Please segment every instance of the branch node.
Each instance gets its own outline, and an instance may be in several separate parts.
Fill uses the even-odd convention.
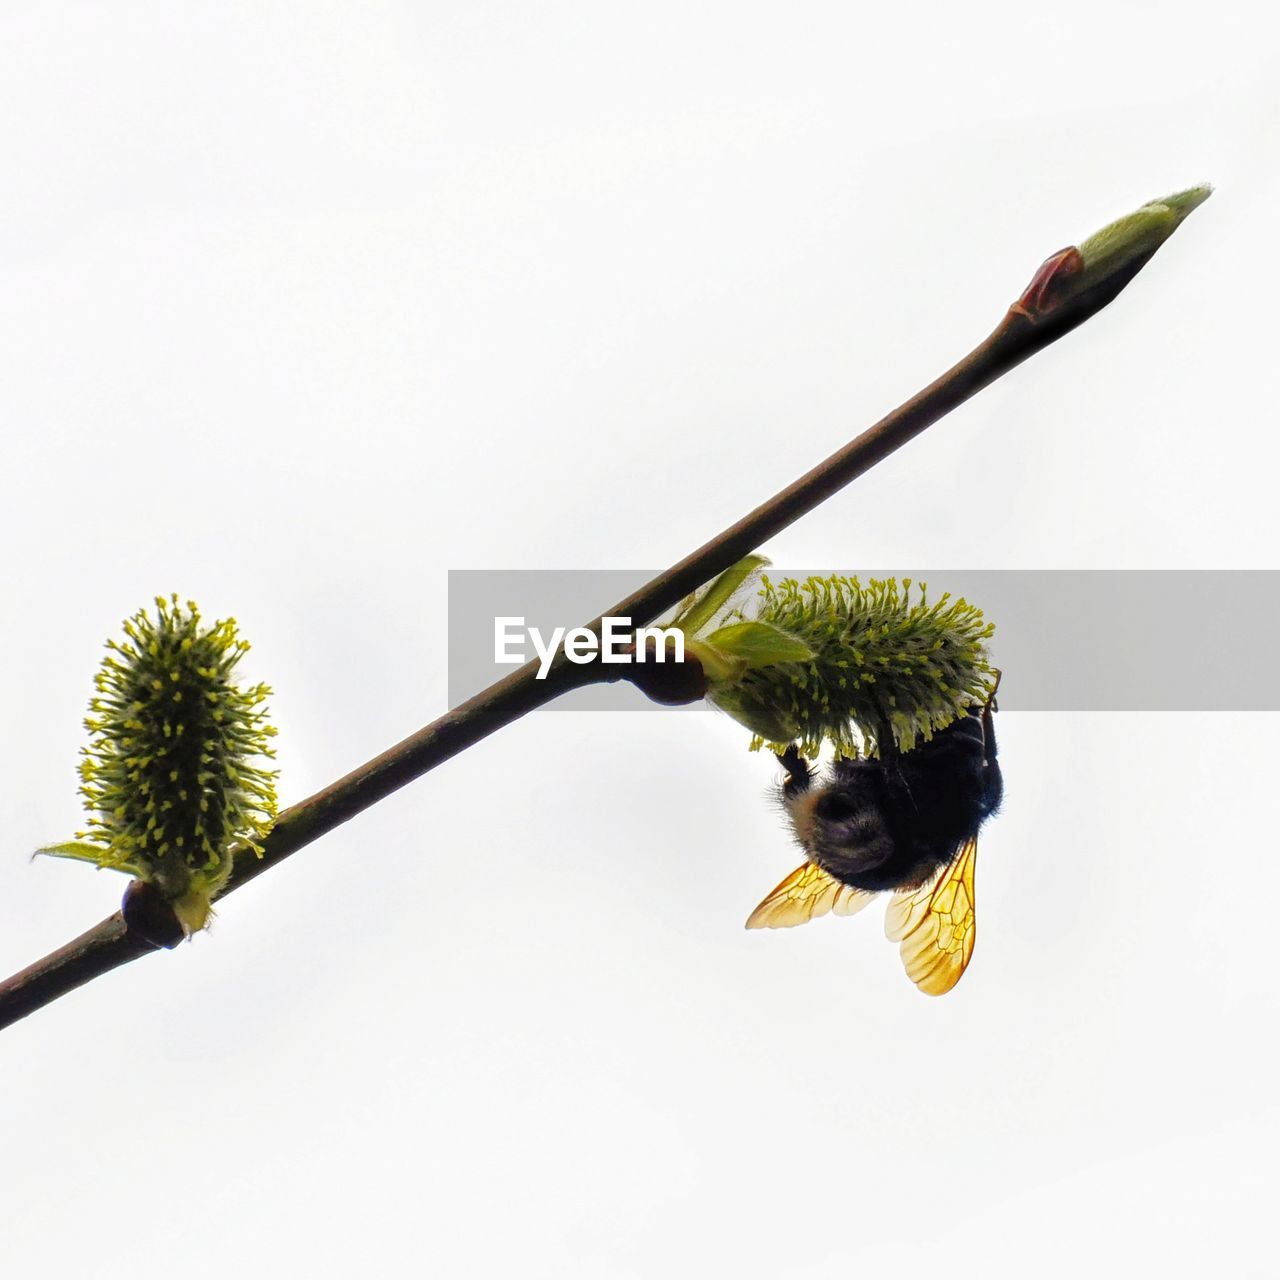
[[[157,949],[173,949],[188,936],[171,905],[154,885],[135,879],[128,885],[122,900],[121,909],[128,935]]]

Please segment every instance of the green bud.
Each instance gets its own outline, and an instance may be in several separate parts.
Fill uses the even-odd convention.
[[[1150,257],[1194,209],[1207,200],[1212,191],[1212,186],[1202,185],[1149,203],[1104,227],[1078,245],[1083,268],[1071,282],[1071,292],[1079,292],[1101,279],[1119,271],[1136,260]]]
[[[205,626],[193,601],[181,607],[177,596],[157,598],[155,620],[142,610],[124,623],[125,642],[108,641],[85,724],[91,735],[80,766],[81,793],[90,816],[87,830],[74,841],[42,848],[39,853],[82,860],[127,873],[156,888],[189,934],[207,924],[211,902],[231,875],[234,846],[242,845],[257,852],[276,815],[275,771],[262,767],[274,754],[264,703],[270,692],[264,684],[241,690],[233,681],[234,669],[249,646],[239,638],[233,618]]]

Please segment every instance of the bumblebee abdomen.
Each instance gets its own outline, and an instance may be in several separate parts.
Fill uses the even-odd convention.
[[[994,739],[988,744],[979,718],[970,716],[957,721],[914,750],[888,759],[837,759],[828,782],[787,792],[786,806],[798,839],[810,860],[845,885],[871,892],[920,886],[950,864],[1000,802],[1000,771],[994,755]]]
[[[843,883],[860,886],[860,878],[895,858],[897,846],[886,816],[883,780],[878,770],[870,769],[851,776],[847,775],[837,784],[788,796],[786,805],[797,839],[810,859]]]
[[[886,831],[873,847],[869,845],[858,851],[839,847],[816,850],[813,855],[815,861],[843,884],[868,892],[877,892],[916,887],[931,879],[943,867],[952,862],[963,841],[947,847],[925,844],[895,837]]]
[[[899,849],[880,811],[867,807],[857,811],[835,823],[823,823],[819,827],[810,852],[813,860],[842,882],[856,887],[869,888],[878,880],[884,868],[893,865]]]

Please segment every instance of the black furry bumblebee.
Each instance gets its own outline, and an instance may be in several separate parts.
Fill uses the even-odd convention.
[[[974,872],[978,831],[1000,805],[1003,789],[993,725],[994,688],[990,698],[910,752],[886,751],[881,758],[836,759],[827,780],[818,779],[794,746],[778,757],[789,775],[783,786],[783,805],[807,860],[759,905],[748,921],[748,928],[793,926],[829,912],[850,915],[868,905],[876,893],[893,891],[885,922],[887,935],[898,942],[909,977],[927,994],[941,994],[955,986],[972,956],[975,935]]]

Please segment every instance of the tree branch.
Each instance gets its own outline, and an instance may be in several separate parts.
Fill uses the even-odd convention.
[[[989,337],[940,378],[793,483],[588,625],[598,631],[604,616],[629,617],[634,625],[647,624],[871,468],[971,396],[1105,307],[1130,282],[1184,215],[1208,194],[1205,188],[1146,208],[1107,229],[1122,228],[1128,240],[1100,233],[1082,246],[1051,256]],[[544,680],[537,679],[538,662],[529,663],[334,783],[281,813],[259,858],[239,856],[226,893],[235,890],[306,845],[493,732],[578,686],[626,677],[629,668],[569,664],[561,653]],[[79,937],[0,984],[0,1027],[7,1026],[89,981],[159,948],[128,927],[119,911]],[[1167,229],[1157,236],[1147,220],[1134,235],[1127,224],[1152,208],[1165,210]],[[1090,261],[1090,244],[1101,244],[1095,263]]]

